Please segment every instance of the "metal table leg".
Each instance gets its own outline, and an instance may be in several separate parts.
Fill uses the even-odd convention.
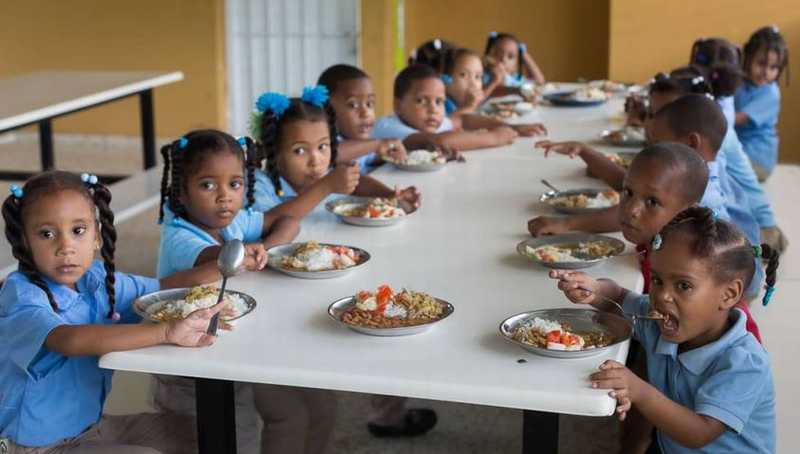
[[[40,159],[42,167],[42,171],[52,170],[55,166],[54,162],[53,137],[51,119],[40,120],[38,124],[40,145]]]
[[[559,414],[555,413],[549,413],[525,410],[523,413],[523,427],[522,454],[557,454],[559,442]]]
[[[233,454],[237,453],[236,440],[235,407],[233,382],[229,381],[196,378],[196,403],[198,438],[199,454],[218,454],[222,453]]]
[[[143,146],[143,153],[144,169],[146,170],[156,165],[155,142],[154,117],[153,106],[153,93],[151,89],[140,92],[140,111],[141,127]]]

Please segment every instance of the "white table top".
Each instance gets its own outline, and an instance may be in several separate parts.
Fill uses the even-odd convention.
[[[183,79],[183,73],[179,71],[172,72],[134,71],[129,72],[109,71],[43,71],[23,74],[15,77],[0,80],[0,123],[0,131],[94,105],[120,97],[179,81]]]
[[[223,333],[215,345],[206,349],[187,349],[165,346],[108,354],[99,363],[106,368],[395,395],[583,415],[611,415],[615,404],[604,391],[590,389],[587,376],[605,359],[624,360],[628,347],[626,342],[606,354],[587,359],[561,360],[535,356],[502,339],[497,330],[502,319],[525,310],[570,306],[543,269],[516,255],[515,244],[528,237],[525,221],[537,214],[550,212],[536,201],[544,188],[539,182],[542,176],[563,187],[601,186],[598,181],[585,178],[583,165],[560,156],[546,159],[532,147],[533,139],[519,139],[512,147],[467,153],[467,164],[450,163],[442,172],[430,174],[405,173],[384,167],[374,174],[388,184],[415,185],[423,192],[423,207],[399,225],[383,228],[354,227],[332,221],[306,225],[300,238],[356,245],[372,253],[372,259],[364,268],[338,279],[323,281],[300,280],[271,271],[242,275],[231,280],[228,287],[254,295],[259,305],[253,313],[240,320],[232,333]],[[383,283],[427,292],[453,303],[456,312],[429,332],[411,337],[389,338],[369,337],[346,329],[329,319],[325,309],[333,301],[362,289],[372,289]],[[553,139],[592,139],[608,124],[609,113],[621,110],[621,100],[600,107],[584,109],[539,107],[536,115],[550,128]],[[640,286],[640,274],[634,258],[629,256],[589,269],[594,276],[611,276],[627,287]]]

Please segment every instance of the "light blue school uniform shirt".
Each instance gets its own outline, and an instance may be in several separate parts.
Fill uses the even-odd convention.
[[[377,139],[389,139],[391,138],[403,140],[408,136],[420,132],[403,122],[396,114],[381,117],[376,123],[373,133],[373,137]],[[445,116],[440,126],[436,131],[437,134],[453,130],[452,120]]]
[[[268,211],[278,205],[296,198],[298,194],[285,179],[279,177],[283,194],[279,196],[272,181],[263,170],[256,171],[256,182],[254,191],[255,199],[255,203],[252,208],[259,211]],[[339,194],[330,194],[325,198],[306,216],[301,221],[303,233],[309,235],[308,238],[314,238],[315,233],[326,234],[319,229],[324,229],[323,224],[329,222],[338,222],[336,216],[326,210],[325,205],[330,202],[338,200],[346,196]]]
[[[747,81],[735,93],[735,111],[745,113],[749,119],[745,124],[736,127],[736,132],[743,146],[745,152],[753,163],[771,172],[777,164],[778,158],[778,138],[776,127],[780,110],[780,90],[776,82],[758,86]]]
[[[378,160],[377,152],[372,151],[354,160],[359,164],[360,172],[362,175],[366,175],[370,173],[379,167],[383,163]],[[337,139],[338,143],[349,140],[340,135]]]
[[[521,74],[509,74],[507,73],[504,78],[503,82],[503,86],[515,88],[519,88],[526,84],[530,82],[530,80],[526,78]],[[489,85],[492,81],[492,74],[487,72],[488,73],[484,73],[482,82],[484,86]]]
[[[768,354],[753,336],[745,330],[746,314],[735,308],[730,314],[730,327],[718,340],[698,348],[680,354],[677,344],[664,340],[656,323],[634,323],[634,334],[646,350],[649,382],[667,397],[699,414],[711,417],[723,423],[727,429],[716,440],[697,450],[684,447],[660,431],[656,438],[663,453],[774,453],[776,449],[776,437],[775,392]],[[625,312],[646,316],[650,310],[649,297],[631,292],[625,299],[623,306]]]
[[[165,203],[164,210],[164,218],[161,228],[161,232],[157,270],[158,277],[162,278],[177,272],[193,268],[200,253],[206,248],[221,245],[212,236],[197,226],[174,214]],[[242,209],[234,218],[231,224],[221,230],[221,236],[226,242],[236,238],[246,243],[260,241],[262,235],[264,214],[254,209]]]
[[[739,186],[746,196],[749,207],[758,224],[762,228],[774,227],[776,223],[774,213],[763,188],[759,182],[748,157],[744,152],[731,122],[724,138],[718,154],[723,155],[726,161],[725,170],[731,181]]]
[[[114,323],[107,317],[110,307],[105,285],[106,274],[102,262],[96,260],[76,284],[77,291],[44,278],[59,308],[58,312],[53,310],[44,291],[19,272],[11,273],[0,290],[0,398],[0,437],[5,437],[20,445],[32,447],[48,446],[78,435],[100,420],[105,400],[111,389],[113,371],[99,368],[97,356],[65,356],[47,349],[43,344],[50,332],[58,326],[88,324],[108,325]],[[116,272],[115,277],[115,309],[121,316],[119,323],[134,323],[140,320],[132,308],[132,301],[138,297],[159,290],[158,280]]]
[[[728,212],[724,193],[720,177],[721,161],[719,155],[716,160],[707,162],[708,172],[708,182],[702,197],[698,205],[714,210],[720,219],[729,220],[730,218]]]

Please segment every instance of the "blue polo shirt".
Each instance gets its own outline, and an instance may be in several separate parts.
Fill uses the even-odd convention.
[[[198,257],[203,250],[209,247],[221,245],[211,235],[200,228],[180,217],[175,216],[165,203],[164,210],[164,220],[161,226],[161,232],[157,270],[158,277],[162,278],[175,273],[193,268]],[[241,210],[231,223],[220,231],[222,238],[226,241],[237,239],[247,243],[261,240],[263,228],[264,214],[251,208]]]
[[[20,445],[32,447],[47,446],[78,435],[100,420],[105,400],[111,389],[113,371],[99,368],[97,356],[66,356],[46,349],[43,344],[50,332],[58,326],[89,324],[107,325],[114,323],[107,316],[110,307],[105,286],[106,275],[102,262],[95,261],[76,285],[77,291],[44,278],[59,308],[58,313],[52,309],[44,291],[19,272],[11,272],[0,290],[0,398],[0,437],[6,437]],[[117,272],[115,282],[116,310],[121,316],[120,323],[134,323],[140,320],[132,308],[132,301],[138,297],[159,290],[159,282],[155,279],[135,276]]]
[[[774,386],[768,354],[753,336],[745,328],[746,316],[742,311],[735,309],[730,312],[730,327],[718,340],[693,350],[679,353],[677,344],[662,339],[657,323],[645,321],[635,323],[635,336],[642,344],[647,354],[649,382],[667,397],[699,414],[711,417],[723,423],[728,428],[717,439],[697,450],[683,447],[659,430],[657,440],[663,453],[774,453],[776,449],[776,426]],[[650,310],[650,304],[647,296],[631,293],[624,299],[624,311],[645,316]]]
[[[377,139],[391,139],[391,138],[403,140],[408,136],[420,132],[403,122],[396,114],[381,117],[376,123],[373,133],[373,137]],[[446,115],[436,133],[441,133],[450,131],[454,128],[451,121]]]
[[[732,182],[739,186],[746,196],[748,205],[760,228],[774,227],[776,223],[773,211],[766,194],[753,169],[749,158],[744,152],[741,144],[731,123],[718,153],[726,159],[725,171]]]
[[[266,212],[283,203],[292,200],[297,197],[297,193],[294,189],[283,177],[279,177],[283,195],[278,195],[274,184],[264,171],[258,170],[256,173],[256,182],[254,190],[255,200],[253,207],[254,210]],[[302,221],[304,230],[316,221],[337,221],[335,216],[327,212],[325,205],[330,202],[344,197],[340,194],[330,194],[309,213]]]
[[[745,124],[736,127],[736,132],[747,154],[752,162],[771,172],[777,164],[778,158],[778,137],[776,129],[780,110],[780,90],[776,82],[758,86],[747,81],[735,93],[735,107],[737,112],[745,113],[749,119]]]
[[[707,162],[708,172],[708,183],[701,199],[698,205],[714,210],[719,218],[725,220],[730,220],[720,174],[720,170],[724,165],[719,156],[716,160]]]

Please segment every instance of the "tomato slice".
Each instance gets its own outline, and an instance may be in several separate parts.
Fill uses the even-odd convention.
[[[554,330],[552,331],[551,331],[546,334],[546,338],[548,342],[559,343],[561,339],[561,331],[559,330]]]

